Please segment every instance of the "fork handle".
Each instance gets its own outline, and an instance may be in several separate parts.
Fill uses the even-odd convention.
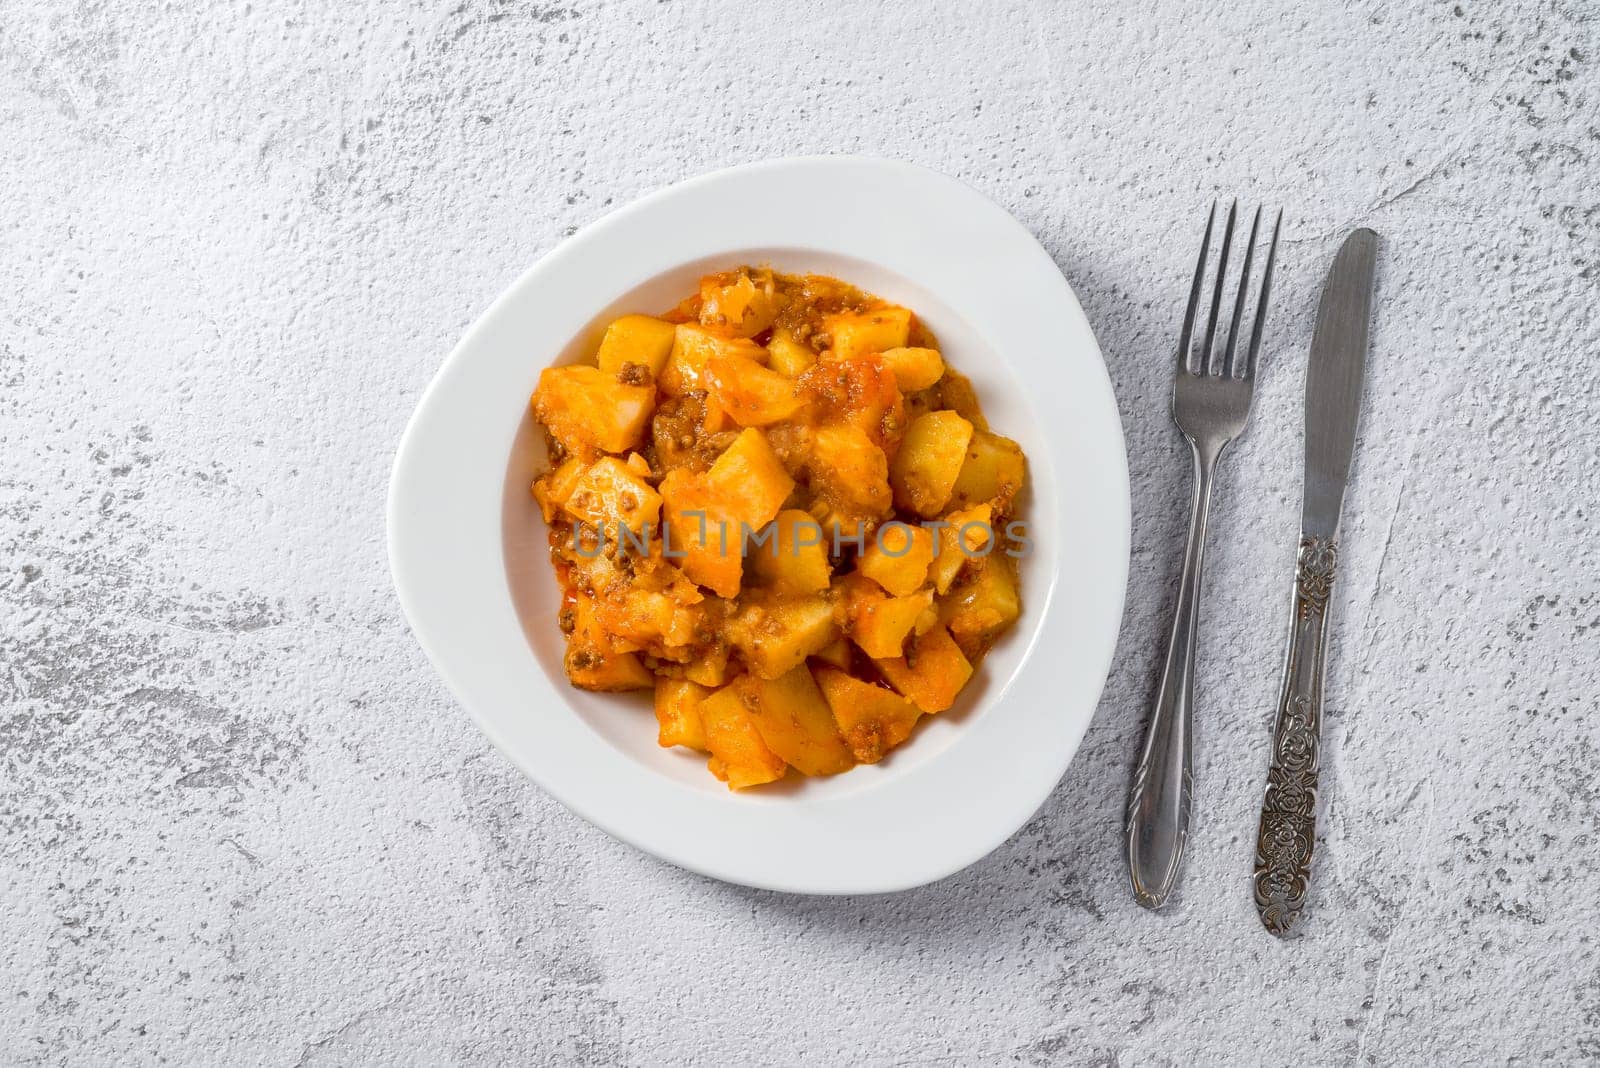
[[[1282,936],[1288,933],[1302,912],[1309,884],[1310,865],[1315,843],[1315,826],[1320,764],[1320,732],[1328,632],[1329,600],[1337,562],[1337,543],[1331,538],[1302,535],[1297,557],[1292,624],[1274,730],[1270,766],[1258,831],[1253,882],[1254,899],[1262,922],[1271,933]]]
[[[1170,638],[1156,701],[1147,727],[1142,752],[1134,772],[1128,802],[1126,832],[1129,866],[1134,896],[1145,907],[1158,908],[1166,902],[1176,884],[1187,838],[1192,800],[1192,700],[1199,603],[1208,515],[1220,447],[1203,448],[1192,441],[1194,462],[1192,515]]]

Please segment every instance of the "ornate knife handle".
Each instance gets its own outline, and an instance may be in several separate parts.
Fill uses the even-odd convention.
[[[1286,935],[1298,919],[1305,902],[1314,847],[1320,756],[1320,733],[1328,626],[1329,599],[1337,563],[1337,543],[1332,539],[1302,535],[1297,560],[1293,619],[1273,740],[1271,761],[1258,832],[1253,883],[1255,903],[1264,926],[1275,935]]]

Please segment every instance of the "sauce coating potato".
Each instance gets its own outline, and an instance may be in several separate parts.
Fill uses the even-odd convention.
[[[879,760],[912,737],[921,718],[951,708],[987,650],[1022,614],[1015,560],[1027,540],[1015,520],[1027,465],[1019,445],[988,427],[971,384],[954,370],[916,313],[829,277],[740,267],[704,277],[695,291],[664,315],[630,313],[609,324],[592,361],[544,370],[530,403],[549,445],[550,469],[533,484],[564,599],[559,621],[568,641],[565,669],[573,686],[600,691],[653,689],[660,745],[708,754],[710,772],[736,790],[776,781],[787,774],[830,775]]]

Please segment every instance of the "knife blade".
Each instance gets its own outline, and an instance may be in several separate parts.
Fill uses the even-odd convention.
[[[1320,773],[1320,730],[1329,628],[1329,603],[1339,559],[1339,519],[1355,444],[1368,343],[1378,238],[1370,229],[1357,229],[1341,245],[1324,287],[1314,330],[1306,379],[1305,478],[1300,540],[1296,563],[1291,625],[1256,847],[1253,895],[1262,922],[1273,935],[1288,935],[1301,914],[1309,887]]]
[[[1313,334],[1306,380],[1305,421],[1305,464],[1302,533],[1329,539],[1337,536],[1341,507],[1355,443],[1367,347],[1378,238],[1371,229],[1355,230],[1340,247],[1324,287]]]

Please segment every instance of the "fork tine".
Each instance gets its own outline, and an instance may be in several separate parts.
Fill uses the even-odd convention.
[[[1253,254],[1257,241],[1261,210],[1259,205],[1254,214],[1245,253],[1242,271],[1230,324],[1226,348],[1221,364],[1221,373],[1226,376],[1244,377],[1244,357],[1240,356],[1237,349],[1238,336],[1243,310],[1249,290]]]
[[[1282,218],[1281,207],[1275,220],[1268,254],[1264,267],[1259,301],[1250,343],[1245,377],[1254,379],[1257,369],[1257,360],[1266,318],[1273,270]]]
[[[1185,373],[1188,369],[1194,319],[1205,274],[1205,269],[1208,258],[1210,237],[1212,232],[1216,211],[1216,201],[1213,201],[1208,216],[1198,260],[1181,332],[1177,353],[1177,373]]]
[[[1202,375],[1210,375],[1213,339],[1219,313],[1222,295],[1227,275],[1227,267],[1236,216],[1237,200],[1231,202],[1226,221],[1216,279],[1213,289],[1210,313],[1200,361],[1198,367],[1198,373]]]

